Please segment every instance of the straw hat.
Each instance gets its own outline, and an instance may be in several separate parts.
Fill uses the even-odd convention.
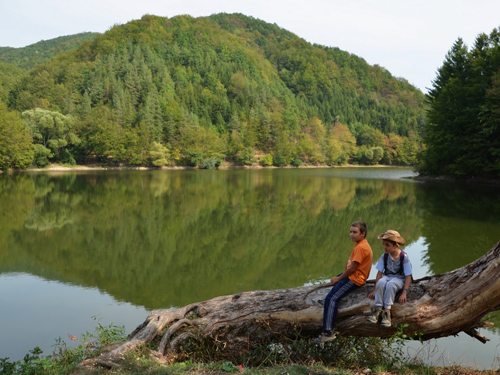
[[[396,242],[403,246],[405,245],[405,241],[400,235],[397,231],[393,230],[387,230],[387,231],[377,236],[379,237],[376,238],[384,240],[388,240]]]

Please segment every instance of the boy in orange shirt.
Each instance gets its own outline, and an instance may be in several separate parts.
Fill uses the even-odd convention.
[[[323,324],[323,331],[319,337],[314,340],[314,343],[323,343],[335,339],[335,334],[333,331],[338,310],[338,302],[345,296],[354,290],[365,284],[371,270],[373,255],[372,250],[366,239],[367,227],[364,222],[359,221],[352,224],[350,230],[350,237],[352,241],[356,243],[347,262],[343,273],[331,279],[331,283],[333,287],[326,297],[324,305]]]

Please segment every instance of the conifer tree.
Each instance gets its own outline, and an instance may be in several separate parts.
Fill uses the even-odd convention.
[[[420,173],[435,175],[483,176],[498,175],[499,168],[497,158],[499,128],[498,117],[495,117],[496,78],[500,69],[500,40],[496,28],[489,36],[482,34],[477,37],[474,45],[470,52],[461,39],[457,40],[448,53],[443,64],[439,69],[432,88],[429,93],[429,109],[425,140],[427,147],[421,156],[422,162],[419,168]]]

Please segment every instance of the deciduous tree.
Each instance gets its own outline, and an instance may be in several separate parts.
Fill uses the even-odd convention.
[[[73,127],[75,122],[73,117],[69,115],[64,115],[60,113],[37,108],[35,109],[26,111],[21,114],[23,121],[33,136],[34,142],[38,145],[36,158],[38,158],[41,164],[46,164],[47,159],[58,162],[75,163],[75,160],[71,152],[71,147],[80,143],[80,139],[73,131]]]
[[[34,153],[32,137],[27,128],[22,123],[22,121],[17,112],[13,111],[8,111],[5,104],[0,101],[0,169],[19,168],[25,168],[31,165],[34,157]]]

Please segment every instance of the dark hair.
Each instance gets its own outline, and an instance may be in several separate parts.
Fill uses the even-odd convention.
[[[356,227],[359,228],[361,233],[365,233],[365,237],[366,237],[367,231],[367,226],[365,222],[360,221],[356,221],[351,224],[352,227]]]
[[[400,245],[398,242],[391,240],[387,239],[383,239],[383,241],[387,241],[393,245],[393,246]]]

